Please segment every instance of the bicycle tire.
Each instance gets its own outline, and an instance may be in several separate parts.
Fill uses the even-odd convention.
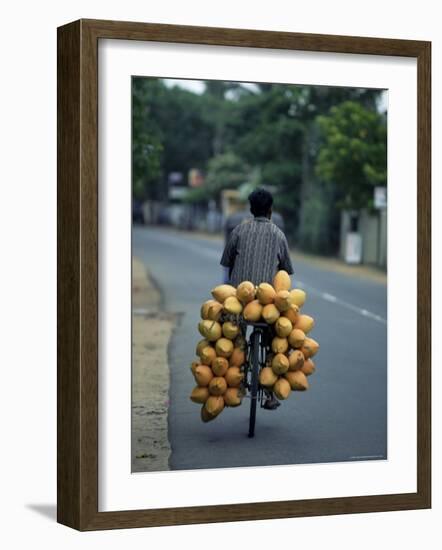
[[[249,423],[249,431],[248,436],[249,438],[254,437],[256,420],[256,414],[258,390],[259,364],[259,340],[260,336],[259,331],[256,330],[252,332],[250,339],[250,354],[251,376],[251,399]]]

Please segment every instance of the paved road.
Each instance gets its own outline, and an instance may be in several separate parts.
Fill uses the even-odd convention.
[[[307,392],[294,392],[275,412],[258,408],[255,439],[247,438],[249,408],[246,400],[239,408],[225,409],[216,420],[207,424],[201,423],[198,404],[190,402],[189,395],[195,383],[188,367],[195,357],[194,348],[200,337],[197,328],[201,303],[210,297],[210,289],[221,281],[220,256],[223,243],[204,238],[189,236],[157,228],[135,227],[133,233],[133,253],[144,261],[163,292],[165,310],[182,313],[169,348],[171,374],[169,422],[169,435],[172,451],[170,466],[172,470],[227,467],[273,465],[379,459],[387,459],[387,294],[385,285],[355,277],[322,269],[305,262],[293,262],[295,272],[291,281],[306,289],[308,298],[303,310],[315,318],[316,326],[312,334],[320,343],[321,348],[316,358],[317,372],[309,378],[310,388]]]

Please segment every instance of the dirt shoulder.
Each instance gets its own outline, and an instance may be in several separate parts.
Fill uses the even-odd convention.
[[[132,472],[159,471],[169,470],[170,445],[168,437],[168,422],[169,388],[170,379],[167,352],[169,343],[175,323],[175,316],[161,310],[161,296],[142,262],[133,257],[132,288],[133,311],[132,316],[132,459]]]

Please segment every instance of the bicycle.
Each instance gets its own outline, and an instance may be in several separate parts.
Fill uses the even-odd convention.
[[[263,406],[265,394],[269,391],[259,384],[259,371],[266,365],[267,357],[270,352],[272,334],[270,326],[264,322],[245,322],[245,324],[253,327],[252,332],[248,341],[246,341],[246,359],[244,371],[244,389],[249,391],[249,397],[251,401],[250,408],[249,426],[248,437],[250,438],[254,437],[255,431],[257,402],[260,401],[260,406]]]

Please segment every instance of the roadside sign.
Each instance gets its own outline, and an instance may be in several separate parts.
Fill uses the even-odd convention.
[[[183,174],[180,172],[170,172],[168,175],[168,182],[169,186],[173,186],[182,185],[183,183]]]
[[[179,186],[175,187],[171,187],[168,192],[168,195],[169,199],[177,199],[177,200],[185,198],[188,192],[188,187]]]
[[[361,263],[362,255],[362,239],[361,234],[355,232],[351,232],[346,234],[345,259],[346,263],[351,264],[357,264]]]
[[[387,188],[385,187],[375,187],[374,190],[374,207],[377,209],[385,209],[387,206]]]

